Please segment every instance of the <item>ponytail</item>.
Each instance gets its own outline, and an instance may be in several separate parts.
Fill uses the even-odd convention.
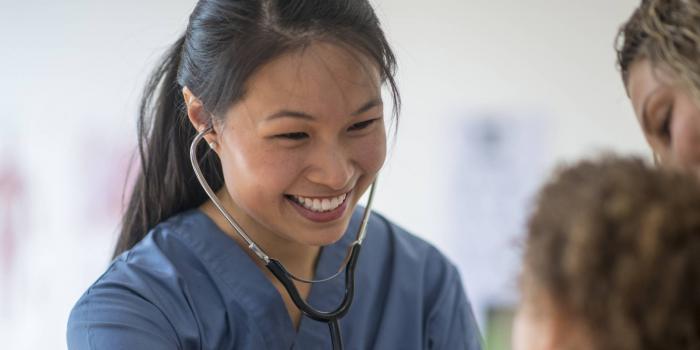
[[[138,123],[138,148],[140,159],[140,169],[124,215],[122,219],[120,234],[112,258],[133,247],[138,242],[158,223],[179,212],[196,207],[205,201],[206,195],[199,185],[189,160],[189,148],[196,132],[189,122],[178,78],[185,39],[183,34],[168,51],[147,82],[140,105]],[[197,150],[203,172],[209,179],[211,187],[217,190],[223,183],[218,159],[207,151],[206,146]]]

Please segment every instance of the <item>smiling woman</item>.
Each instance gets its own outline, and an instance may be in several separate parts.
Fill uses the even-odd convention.
[[[78,301],[68,321],[69,349],[280,349],[341,348],[340,338],[348,349],[479,349],[479,336],[457,269],[438,250],[373,212],[367,222],[357,202],[375,181],[387,155],[381,87],[388,86],[397,113],[400,99],[394,81],[395,59],[370,5],[366,1],[322,0],[275,1],[271,0],[198,1],[186,30],[156,70],[147,87],[139,118],[141,171],[130,200],[112,264]],[[304,302],[321,310],[333,310],[346,295],[355,302],[330,323],[304,308]],[[329,279],[345,264],[349,246],[352,253],[343,278]],[[293,283],[273,267],[279,261],[290,276],[299,276]],[[366,234],[364,241],[355,241],[357,232]],[[200,177],[213,191],[200,188]],[[202,137],[210,147],[198,147]],[[324,280],[309,285],[300,280]],[[190,165],[190,146],[196,161]]]

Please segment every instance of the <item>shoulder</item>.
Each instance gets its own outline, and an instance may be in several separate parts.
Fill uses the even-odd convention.
[[[425,347],[444,349],[479,349],[479,337],[474,317],[457,268],[438,248],[383,216],[375,212],[369,222],[360,260],[361,272],[365,277],[370,290],[381,296],[385,311],[398,313],[405,327],[411,327],[405,317],[412,317],[415,329],[421,329],[426,333],[416,342],[425,342]]]
[[[425,325],[427,347],[433,349],[462,349],[477,350],[481,349],[479,332],[470,302],[467,297],[460,274],[457,268],[438,248],[385,219],[389,232],[388,236],[394,240],[393,248],[392,273],[396,276],[390,280],[402,289],[402,295],[413,294],[415,298],[421,302],[421,310]]]
[[[136,245],[113,260],[106,271],[85,293],[89,295],[97,289],[117,285],[127,286],[131,289],[139,290],[152,290],[155,283],[161,288],[179,288],[178,280],[187,269],[204,267],[196,263],[198,259],[196,254],[183,237],[183,231],[188,230],[188,218],[192,216],[190,212],[183,212],[159,224],[154,228]],[[143,295],[151,294],[143,291]]]
[[[426,264],[436,265],[435,268],[450,269],[454,267],[447,257],[435,246],[379,213],[373,212],[368,223],[367,234],[364,246],[376,246],[385,253],[389,250],[407,263]]]
[[[438,293],[438,290],[446,285],[461,284],[458,271],[454,264],[435,246],[405,229],[377,212],[373,212],[368,224],[366,240],[363,244],[363,252],[368,251],[371,258],[367,260],[382,261],[392,267],[393,273],[401,277],[397,282],[403,280],[407,283],[415,285],[420,280],[427,293]]]
[[[182,329],[191,329],[196,322],[195,316],[188,307],[191,303],[192,293],[190,289],[192,276],[201,276],[206,273],[194,251],[183,241],[180,230],[186,227],[188,213],[185,212],[159,224],[139,243],[113,260],[107,269],[87,290],[80,298],[72,309],[68,322],[68,341],[78,349],[89,348],[99,348],[100,341],[105,341],[128,334],[129,339],[139,339],[139,334],[152,335],[153,339],[160,338],[159,343],[166,344],[180,344],[184,341]],[[198,294],[210,287],[214,294],[213,286],[209,287],[204,283],[197,286]],[[90,347],[78,346],[84,341],[89,341]]]

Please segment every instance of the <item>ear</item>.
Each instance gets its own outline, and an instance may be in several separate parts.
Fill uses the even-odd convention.
[[[514,319],[513,332],[514,349],[521,350],[537,350],[590,349],[585,347],[576,347],[578,340],[572,339],[580,332],[575,325],[572,318],[557,304],[549,297],[548,293],[542,291],[530,283],[525,285],[521,301]]]
[[[547,343],[545,345],[547,349],[555,350],[591,349],[595,348],[590,341],[585,325],[574,316],[560,309],[554,311],[549,319],[549,326],[550,332]]]
[[[561,349],[560,347],[563,340],[565,339],[566,335],[561,333],[565,331],[562,322],[563,320],[560,319],[556,312],[552,313],[550,312],[546,319],[542,320],[542,335],[541,342],[542,349],[551,350],[556,350]]]
[[[512,345],[514,350],[562,350],[558,348],[559,336],[557,326],[557,321],[552,318],[550,305],[539,300],[527,299],[523,299],[518,308],[513,323]]]
[[[182,90],[183,97],[185,102],[189,121],[195,129],[199,132],[203,131],[212,124],[212,117],[205,109],[200,99],[195,96],[186,85]],[[205,140],[215,152],[218,147],[218,135],[213,127],[212,130],[204,136]]]

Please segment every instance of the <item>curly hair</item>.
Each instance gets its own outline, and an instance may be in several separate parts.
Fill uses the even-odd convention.
[[[525,248],[523,285],[524,289],[543,292],[556,308],[582,322],[596,349],[615,350],[700,349],[700,183],[693,176],[651,167],[640,159],[606,156],[599,159],[583,161],[573,166],[560,169],[539,193],[533,213],[529,221]]]
[[[653,66],[667,68],[674,77],[687,87],[698,101],[700,101],[700,0],[643,0],[628,20],[619,30],[616,40],[617,61],[624,84],[628,82],[630,66],[641,59],[649,59]]]

